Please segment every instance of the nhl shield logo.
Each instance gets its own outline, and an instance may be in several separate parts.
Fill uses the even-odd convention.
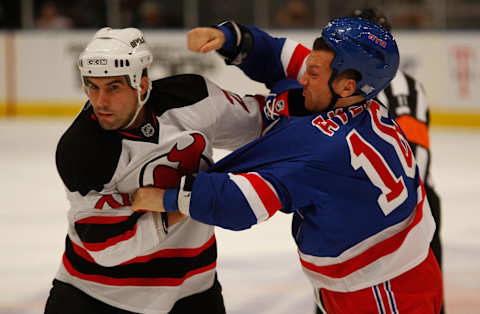
[[[141,131],[146,138],[150,137],[154,135],[155,131],[154,127],[149,123],[147,123],[141,127]]]
[[[276,112],[280,112],[285,109],[285,104],[283,100],[284,99],[277,101],[275,104],[275,110]]]

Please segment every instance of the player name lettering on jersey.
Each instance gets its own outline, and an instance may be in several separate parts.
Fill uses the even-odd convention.
[[[348,118],[346,114],[343,109],[344,108],[337,108],[334,113],[334,111],[329,111],[327,114],[330,119],[332,119],[336,117],[345,125],[348,121]]]
[[[312,125],[316,127],[325,134],[329,136],[333,136],[335,132],[339,130],[340,127],[339,122],[343,125],[348,124],[349,118],[347,114],[342,107],[337,109],[327,112],[326,114],[328,118],[326,119],[321,115],[317,116],[312,122]],[[362,108],[361,110],[355,109],[355,116],[352,112],[352,117],[356,116],[362,111],[363,111],[363,107],[359,106],[359,108]]]
[[[333,136],[335,132],[339,129],[339,125],[331,119],[324,119],[324,117],[320,115],[319,115],[312,121],[312,125],[316,127],[325,134],[329,136]]]

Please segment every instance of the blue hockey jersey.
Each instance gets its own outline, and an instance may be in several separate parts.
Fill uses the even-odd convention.
[[[305,271],[316,287],[322,287],[338,291],[351,291],[364,288],[392,278],[414,267],[426,257],[430,241],[435,228],[412,152],[395,122],[390,118],[387,110],[374,101],[317,115],[298,118],[282,118],[261,138],[236,151],[219,162],[206,172],[198,173],[188,202],[179,199],[180,210],[198,221],[235,230],[244,229],[269,218],[278,210],[295,213],[292,232],[299,249],[300,260]]]
[[[413,154],[402,132],[385,107],[375,100],[318,114],[287,118],[290,109],[303,107],[302,99],[296,98],[292,101],[288,94],[301,87],[296,81],[304,70],[304,61],[310,50],[287,39],[274,37],[254,28],[250,28],[256,45],[240,66],[247,75],[275,90],[274,96],[267,100],[265,119],[269,123],[264,136],[230,154],[208,170],[197,175],[190,192],[185,189],[185,178],[178,194],[178,207],[180,211],[201,222],[234,230],[241,230],[266,220],[279,210],[293,214],[292,234],[297,244],[301,264],[314,287],[346,292],[365,288],[393,278],[416,266],[425,259],[435,227]],[[265,51],[277,58],[267,58]],[[284,78],[292,79],[285,84]],[[227,33],[227,40],[233,40]]]

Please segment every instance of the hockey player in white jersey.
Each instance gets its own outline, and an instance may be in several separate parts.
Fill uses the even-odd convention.
[[[267,85],[275,93],[268,100],[266,107],[267,118],[274,121],[262,137],[237,150],[195,177],[186,175],[177,189],[140,188],[134,195],[133,210],[170,211],[177,210],[199,221],[234,230],[241,230],[268,219],[279,210],[293,214],[291,233],[295,239],[302,268],[313,285],[316,303],[327,313],[439,313],[442,302],[442,281],[439,266],[429,246],[435,227],[415,158],[402,131],[386,108],[373,98],[390,83],[398,68],[399,58],[395,41],[389,32],[371,21],[357,18],[343,18],[331,21],[322,31],[322,36],[314,40],[313,51],[289,39],[273,37],[254,27],[246,27],[230,21],[219,26],[220,30],[211,28],[194,30],[190,48],[200,52],[216,49],[231,63],[238,65],[248,76]]]
[[[138,187],[151,186],[166,188],[177,187],[182,176],[207,169],[212,163],[212,147],[234,149],[259,136],[262,126],[259,104],[254,97],[241,98],[220,88],[202,76],[194,75],[180,75],[153,81],[147,75],[153,57],[142,33],[137,28],[117,29],[103,28],[97,32],[79,58],[78,65],[88,101],[57,144],[56,164],[70,203],[65,251],[45,308],[47,314],[84,313],[225,313],[221,287],[216,278],[216,244],[213,227],[175,213],[163,214],[147,212],[133,212],[130,207],[132,194]]]

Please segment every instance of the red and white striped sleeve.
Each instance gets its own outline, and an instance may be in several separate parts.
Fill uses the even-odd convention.
[[[286,39],[281,51],[281,61],[287,78],[295,79],[299,80],[305,71],[306,69],[306,60],[311,51],[306,47],[290,39]]]
[[[238,173],[207,173],[201,172],[195,179],[192,192],[184,191],[181,187],[178,193],[178,209],[183,213],[190,216],[196,220],[210,225],[214,225],[233,230],[242,230],[269,219],[279,210],[284,208],[285,196],[281,189],[272,184],[272,179],[267,175],[258,172]]]
[[[249,206],[255,215],[258,223],[259,223],[268,219],[278,210],[282,208],[282,204],[273,186],[259,174],[255,172],[250,172],[252,173],[229,174],[230,181],[231,179],[241,191],[249,205]]]

